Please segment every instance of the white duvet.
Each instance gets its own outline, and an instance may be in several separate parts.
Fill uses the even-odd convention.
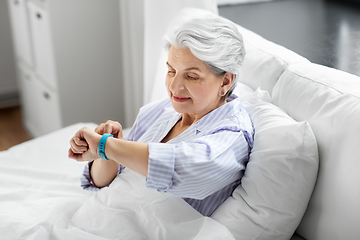
[[[127,169],[114,180],[110,186],[96,193],[87,192],[81,189],[79,179],[85,163],[79,163],[67,158],[68,143],[74,132],[83,126],[95,127],[95,124],[83,124],[79,123],[42,137],[27,142],[0,153],[0,240],[7,239],[89,239],[157,239],[235,239],[226,227],[212,219],[201,215],[181,199],[145,187],[145,178]]]

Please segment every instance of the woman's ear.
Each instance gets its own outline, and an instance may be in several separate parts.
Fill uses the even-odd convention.
[[[233,82],[235,78],[235,75],[231,73],[227,72],[226,72],[223,77],[223,82],[221,88],[222,88],[222,92],[224,92],[226,94],[229,90],[232,85]]]

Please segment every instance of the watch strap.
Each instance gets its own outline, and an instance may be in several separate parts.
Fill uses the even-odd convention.
[[[105,148],[106,142],[108,138],[109,137],[113,137],[113,135],[111,134],[106,133],[104,134],[103,134],[100,140],[98,148],[98,154],[100,158],[107,160],[109,160],[106,155],[105,152]]]

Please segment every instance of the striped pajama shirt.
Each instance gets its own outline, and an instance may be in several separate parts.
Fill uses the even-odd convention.
[[[229,102],[212,111],[193,124],[178,136],[165,143],[160,142],[181,118],[181,114],[176,112],[172,107],[170,99],[148,104],[141,108],[136,120],[129,134],[125,139],[132,141],[144,142],[149,144],[149,157],[148,174],[146,180],[147,187],[170,193],[176,196],[181,197],[196,210],[205,216],[210,216],[215,209],[232,194],[233,190],[240,184],[249,156],[253,143],[254,130],[250,118],[235,95],[231,95]],[[91,166],[91,162],[85,167],[82,179],[82,187],[89,190],[97,190],[92,181],[89,170]],[[119,164],[119,175],[124,168]]]

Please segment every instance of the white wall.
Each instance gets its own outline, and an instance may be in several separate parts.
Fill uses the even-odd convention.
[[[6,0],[0,0],[0,108],[5,107],[17,105],[19,104],[17,83],[14,57],[10,24],[8,8]]]

